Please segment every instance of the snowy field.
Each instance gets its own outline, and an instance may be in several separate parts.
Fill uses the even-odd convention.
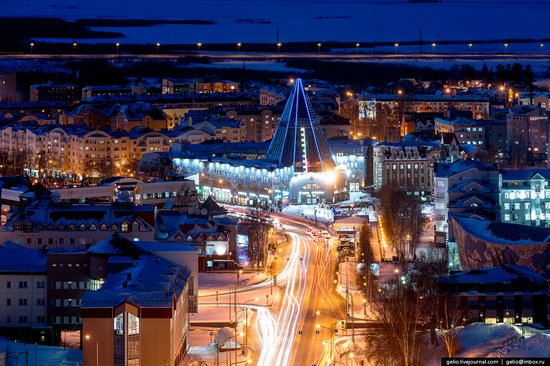
[[[339,0],[165,0],[136,2],[132,0],[105,0],[85,1],[63,0],[2,0],[2,17],[26,17],[30,16],[74,18],[193,19],[215,21],[214,25],[172,25],[168,24],[145,27],[104,27],[100,30],[123,32],[127,37],[118,40],[122,42],[150,43],[159,41],[163,43],[224,42],[276,42],[278,29],[280,42],[299,41],[320,41],[335,40],[344,41],[371,40],[397,42],[417,40],[421,28],[424,40],[468,40],[518,38],[544,38],[550,36],[547,20],[550,9],[550,2],[543,0],[445,0],[437,4],[410,4],[403,0],[375,0],[371,1]],[[529,21],[513,21],[522,18]]]
[[[28,360],[28,365],[45,366],[71,366],[82,365],[82,351],[79,349],[63,349],[63,347],[57,347],[27,344],[0,339],[0,365],[12,366],[17,365],[27,365],[26,360]]]

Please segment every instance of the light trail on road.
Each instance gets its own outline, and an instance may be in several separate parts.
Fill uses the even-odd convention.
[[[266,314],[262,315],[266,325],[260,319],[260,313],[257,318],[257,328],[263,347],[257,365],[262,366],[285,366],[289,364],[289,360],[291,355],[299,320],[304,296],[307,285],[307,270],[310,258],[310,246],[309,241],[302,236],[292,232],[288,232],[293,244],[291,254],[289,257],[288,263],[281,275],[283,282],[286,282],[284,298],[275,326],[275,332],[273,333],[271,328],[273,323],[269,319]]]

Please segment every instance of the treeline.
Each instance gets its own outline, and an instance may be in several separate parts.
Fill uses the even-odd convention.
[[[449,71],[451,79],[460,80],[471,80],[473,79],[482,80],[488,83],[493,82],[504,82],[517,84],[524,83],[528,84],[534,82],[534,72],[532,67],[530,64],[524,65],[517,63],[499,64],[494,67],[489,67],[485,62],[480,70],[473,67],[473,66],[464,64],[451,67]],[[550,68],[542,75],[543,76],[550,76]]]

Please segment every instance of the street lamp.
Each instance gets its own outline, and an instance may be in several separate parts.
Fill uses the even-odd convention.
[[[76,51],[77,43],[78,42],[74,42],[72,43],[73,49],[73,53]]]
[[[252,301],[256,302],[260,299],[257,297],[246,301],[241,305],[241,309],[243,306],[245,310],[244,329],[244,347],[242,353],[242,354],[246,356],[247,354],[247,341],[248,335],[247,337],[248,331],[248,306],[245,305],[247,305]]]
[[[119,56],[119,50],[120,44],[118,41],[116,44],[115,42],[117,56]]]
[[[505,54],[507,54],[507,49],[509,45],[508,43],[504,43],[504,46]]]
[[[436,43],[433,43],[431,44],[432,48],[432,55],[436,54],[435,53],[435,51]]]
[[[278,42],[276,45],[279,53],[280,53],[282,45],[282,43]]]
[[[317,52],[319,55],[320,51],[322,44],[321,43],[317,43]]]
[[[35,45],[34,41],[33,43],[32,41],[29,45],[30,47],[30,51],[31,55],[33,53],[33,49]]]
[[[358,50],[360,46],[360,43],[356,43],[355,45],[356,51],[357,54],[358,52]]]
[[[96,340],[96,366],[100,365],[99,364],[99,354],[98,341],[96,338],[95,342]],[[91,338],[91,337],[88,333],[86,336],[85,334],[85,339],[88,340],[92,339]]]
[[[473,45],[472,43],[468,43],[468,48],[470,53],[471,53]]]
[[[539,45],[541,53],[543,52],[544,45],[545,44],[541,43]]]
[[[195,45],[197,45],[197,51],[201,51],[200,50],[202,46],[202,43],[200,42],[199,42]]]
[[[399,43],[394,43],[394,47],[395,53],[396,55],[398,51]]]
[[[159,43],[161,42],[157,42],[156,45],[156,52],[158,56],[159,53],[159,49],[161,44]]]
[[[237,42],[237,51],[240,52],[240,49],[242,45],[243,44],[239,42],[238,44]]]

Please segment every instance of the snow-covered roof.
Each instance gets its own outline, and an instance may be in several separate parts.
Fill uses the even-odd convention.
[[[550,179],[550,169],[527,169],[523,170],[503,170],[501,174],[502,174],[502,180],[528,180],[532,178],[536,175],[541,175],[545,179]]]
[[[130,266],[116,273],[109,274],[103,286],[98,291],[88,291],[83,294],[81,308],[97,308],[114,307],[124,302],[128,302],[140,307],[172,307],[174,299],[179,297],[186,286],[190,273],[186,270],[172,262],[154,255],[143,255],[133,261]]]
[[[464,271],[445,276],[439,277],[439,282],[446,284],[466,284],[470,283],[474,284],[491,283],[499,283],[532,282],[546,283],[546,279],[528,267],[511,264],[506,264],[501,266],[488,267]]]
[[[27,248],[9,241],[4,243],[0,244],[0,273],[12,272],[16,273],[27,272],[34,272],[32,273],[41,272],[46,273],[47,267],[47,253],[41,250]]]
[[[542,227],[538,227],[493,221],[475,216],[464,216],[455,214],[451,214],[451,218],[468,233],[488,242],[497,244],[514,245],[528,245],[545,244],[550,243],[550,228]]]
[[[437,165],[436,173],[436,177],[448,177],[465,171],[471,169],[476,169],[481,171],[485,171],[496,170],[496,167],[493,165],[485,163],[475,160],[458,160],[450,164],[446,163],[441,163]]]

